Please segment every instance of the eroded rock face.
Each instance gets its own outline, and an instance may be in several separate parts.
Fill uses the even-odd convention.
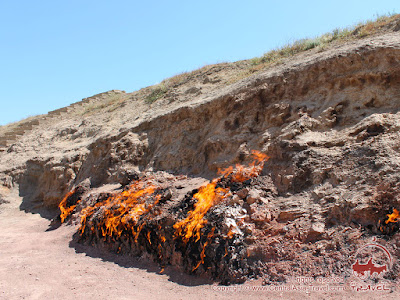
[[[105,183],[118,182],[118,178],[119,170],[124,167],[127,168],[131,167],[138,169],[143,163],[144,157],[148,147],[148,142],[146,133],[139,134],[128,132],[109,139],[102,139],[97,141],[89,146],[89,152],[86,158],[83,162],[78,175],[77,176],[77,182],[90,178],[92,187],[95,187]]]
[[[357,207],[367,198],[364,193],[372,195],[377,184],[397,181],[399,148],[397,144],[399,124],[399,104],[397,100],[400,81],[399,50],[397,46],[387,47],[373,47],[365,45],[354,50],[283,70],[277,73],[261,75],[246,85],[199,105],[182,107],[170,113],[156,117],[117,134],[95,139],[96,133],[83,136],[85,126],[94,130],[98,127],[83,122],[76,128],[58,129],[52,140],[64,141],[70,135],[75,142],[84,136],[94,138],[91,143],[68,153],[28,159],[25,167],[17,171],[7,171],[8,177],[17,174],[14,181],[20,184],[22,194],[54,207],[73,185],[89,178],[92,188],[107,183],[118,182],[122,171],[164,170],[174,173],[204,176],[211,179],[219,169],[243,161],[248,157],[251,149],[260,149],[271,157],[266,170],[280,196],[287,197],[300,193],[308,193],[316,206],[324,206],[324,210],[334,210],[335,205],[346,206],[343,201]],[[81,131],[80,137],[73,137]],[[349,214],[345,220],[352,220]]]
[[[29,199],[28,202],[32,202],[38,204],[42,203],[48,207],[53,207],[57,206],[62,198],[70,189],[82,165],[82,161],[86,155],[83,154],[79,154],[71,157],[64,156],[62,159],[58,158],[44,160],[39,158],[33,159],[26,162],[26,170],[20,175],[18,179],[20,195]]]

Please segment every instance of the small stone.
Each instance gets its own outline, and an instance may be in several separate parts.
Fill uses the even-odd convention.
[[[243,229],[244,231],[247,235],[251,235],[253,233],[253,229],[252,227],[247,225],[246,227],[245,225]]]
[[[325,234],[325,224],[321,222],[317,222],[312,224],[309,230],[307,238],[309,240],[314,240],[321,236],[324,232]]]
[[[268,209],[257,207],[259,209],[255,209],[251,215],[252,222],[253,221],[262,224],[268,223],[272,220],[272,216],[270,210]]]
[[[356,230],[353,232],[349,233],[347,238],[348,238],[349,241],[354,241],[359,239],[362,235],[362,233],[360,231]]]
[[[203,81],[203,84],[206,84],[211,82],[209,78],[206,76]]]
[[[317,223],[313,223],[311,227],[310,232],[314,232],[320,234],[324,233],[325,231],[325,224],[321,222],[315,222]]]
[[[260,192],[257,190],[253,189],[251,190],[250,190],[247,196],[246,201],[248,204],[252,204],[256,202],[256,201],[260,199]]]
[[[264,205],[269,203],[270,202],[267,198],[263,197],[260,197],[259,201],[258,199],[258,203]]]
[[[185,91],[185,94],[195,94],[201,91],[201,88],[193,87],[190,88]]]
[[[248,188],[244,188],[242,189],[237,191],[236,194],[238,196],[242,199],[245,199],[249,192],[249,189]]]
[[[282,178],[282,183],[283,185],[288,187],[289,186],[292,184],[294,177],[293,175],[283,175]]]
[[[131,183],[132,181],[140,179],[138,174],[135,170],[127,169],[123,169],[118,172],[117,176],[119,183],[123,186],[125,186]]]
[[[301,217],[305,214],[305,211],[297,208],[293,208],[295,209],[290,209],[283,211],[280,212],[278,218],[280,222],[292,221]]]
[[[240,204],[241,198],[236,194],[234,195],[233,195],[229,202],[230,205],[239,204]]]

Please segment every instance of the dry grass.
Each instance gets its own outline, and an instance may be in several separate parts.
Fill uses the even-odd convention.
[[[149,88],[149,92],[145,98],[145,103],[151,104],[165,96],[170,90],[178,87],[187,83],[194,78],[203,74],[211,71],[215,66],[218,66],[222,64],[213,64],[211,65],[207,65],[195,70],[188,72],[184,72],[171,77],[164,80],[160,83]]]
[[[106,99],[105,100],[89,104],[85,108],[81,113],[81,115],[85,115],[87,116],[92,115],[105,109],[108,108],[107,112],[108,111],[111,112],[115,110],[122,105],[122,103],[126,100],[127,96],[123,94],[115,94],[110,96]]]
[[[285,59],[289,58],[297,54],[313,49],[321,52],[325,50],[333,43],[342,43],[359,39],[376,34],[390,27],[396,20],[400,25],[400,14],[389,13],[385,15],[377,16],[375,20],[369,20],[354,26],[341,29],[339,28],[318,37],[299,40],[276,49],[271,50],[260,57],[256,57],[246,61],[244,70],[233,75],[227,82],[229,85],[233,83],[280,63]],[[153,103],[167,94],[169,90],[180,86],[187,83],[193,78],[197,76],[211,71],[215,65],[208,65],[194,71],[181,73],[164,80],[159,84],[149,88],[149,92],[145,98],[145,102],[149,104]]]
[[[284,59],[305,51],[316,48],[320,51],[324,51],[330,44],[336,41],[339,42],[345,42],[362,38],[373,35],[386,28],[396,20],[400,20],[400,15],[392,13],[383,16],[379,16],[374,20],[370,20],[359,24],[355,26],[341,29],[336,29],[331,32],[315,38],[303,39],[293,42],[295,43],[288,44],[280,48],[272,50],[264,54],[263,56],[254,58],[250,60],[250,66],[248,70],[244,71],[241,77],[242,78],[262,70],[276,63],[278,63]]]
[[[168,90],[169,89],[165,84],[161,83],[152,87],[151,88],[150,94],[147,95],[145,99],[145,102],[149,104],[151,104],[164,96]]]
[[[169,78],[165,79],[162,83],[166,86],[171,87],[175,87],[185,83],[187,80],[193,76],[195,72],[201,70],[199,69],[191,72],[185,72],[181,73]]]
[[[215,67],[225,63],[219,63],[221,64],[216,64],[206,65],[198,69],[188,72],[184,72],[171,77],[164,80],[162,82],[166,87],[170,87],[170,88],[179,86],[186,83],[193,78],[200,75],[208,72],[212,70]]]

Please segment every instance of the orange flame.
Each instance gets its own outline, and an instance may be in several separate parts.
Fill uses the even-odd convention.
[[[254,161],[247,167],[236,163],[235,169],[231,166],[223,170],[218,169],[218,174],[226,177],[230,175],[232,176],[231,179],[234,182],[243,182],[251,178],[259,176],[262,171],[264,164],[269,158],[267,155],[256,150],[252,150],[252,154]]]
[[[148,182],[136,182],[129,187],[129,189],[115,195],[111,196],[105,200],[97,203],[82,210],[80,233],[83,234],[88,223],[88,219],[93,215],[97,208],[101,207],[103,218],[97,222],[96,226],[101,229],[103,237],[116,235],[118,238],[124,230],[130,230],[135,238],[136,240],[144,224],[141,224],[135,233],[134,226],[136,224],[139,217],[148,212],[159,202],[161,196],[157,195],[152,198],[153,193],[156,191],[157,187]],[[153,203],[148,203],[150,198],[154,199]],[[147,236],[147,237],[151,245],[150,236]],[[90,226],[94,226],[92,223]]]
[[[210,208],[221,201],[223,199],[230,193],[228,189],[222,188],[216,188],[217,180],[214,179],[212,182],[204,186],[200,187],[198,193],[194,194],[193,198],[197,199],[196,203],[193,211],[189,211],[187,218],[177,223],[173,226],[176,231],[176,236],[182,236],[182,238],[185,243],[188,242],[191,237],[196,237],[197,242],[200,238],[200,229],[208,222],[203,218]]]
[[[227,256],[228,255],[228,251],[226,245],[225,247],[225,253],[223,257],[223,258]]]
[[[227,236],[229,239],[234,238],[232,237],[236,234],[232,231],[232,229],[230,226],[228,233],[227,232]]]
[[[399,219],[400,215],[398,210],[394,208],[392,214],[388,214],[387,216],[388,218],[389,219],[384,222],[387,224],[390,222],[395,223],[399,221]]]
[[[204,218],[205,214],[209,211],[210,208],[219,203],[224,199],[231,194],[230,190],[226,188],[216,188],[219,178],[213,180],[205,186],[200,187],[199,192],[193,196],[197,201],[194,206],[194,210],[189,212],[187,218],[177,223],[173,226],[176,231],[175,234],[176,237],[181,236],[184,242],[187,243],[192,237],[196,237],[196,243],[200,238],[200,230],[207,222]],[[249,179],[260,175],[262,171],[264,164],[269,158],[268,156],[258,151],[254,150],[252,152],[254,160],[248,167],[238,164],[236,166],[234,170],[233,166],[223,170],[218,170],[218,174],[225,176],[223,177],[231,176],[231,181],[236,182],[243,182]]]
[[[148,241],[150,245],[152,244],[151,241],[151,233],[150,230],[147,234],[147,236],[146,236]]]
[[[213,227],[211,231],[207,236],[207,239],[204,245],[200,254],[200,260],[196,266],[192,269],[192,272],[196,270],[201,264],[204,264],[204,259],[206,255],[205,254],[205,249],[210,242],[212,237],[213,237],[215,229],[215,227]]]
[[[140,217],[147,214],[151,217],[155,217],[158,213],[153,209],[161,199],[160,187],[149,178],[132,183],[127,190],[113,194],[106,199],[85,208],[81,210],[81,219],[79,231],[82,236],[87,230],[98,233],[105,239],[109,236],[113,239],[120,238],[123,233],[130,233],[136,243],[146,223]],[[233,182],[243,182],[260,175],[266,162],[270,157],[258,151],[252,151],[253,161],[247,166],[237,164],[235,168],[231,167],[217,172],[224,177],[214,179],[209,183],[199,188],[198,192],[192,196],[196,201],[193,210],[189,211],[186,218],[173,224],[175,232],[174,238],[181,238],[185,244],[190,240],[197,242],[201,239],[201,230],[207,223],[205,216],[210,209],[232,195],[230,189],[219,186],[228,181]],[[163,246],[166,245],[167,239],[162,233],[161,225],[158,225],[158,231],[146,231],[143,237],[161,258],[163,253]],[[66,207],[68,198],[76,191],[74,190],[67,194],[60,203],[61,217],[62,223],[72,212],[77,205]],[[207,235],[206,241],[200,241],[203,245],[200,254],[200,260],[192,270],[198,269],[204,263],[206,247],[210,244],[215,231],[215,226]],[[231,239],[235,234],[230,227],[227,237]],[[226,247],[224,258],[229,254]],[[122,251],[120,246],[117,251]]]
[[[76,190],[74,188],[72,191],[68,192],[60,203],[59,206],[59,208],[61,212],[60,216],[61,220],[61,223],[65,223],[64,222],[69,215],[70,215],[77,205],[73,205],[69,207],[67,207],[67,201],[70,196],[74,194]]]

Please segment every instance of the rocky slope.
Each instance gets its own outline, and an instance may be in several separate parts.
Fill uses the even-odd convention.
[[[37,212],[50,219],[58,214],[57,207],[67,192],[82,185],[87,193],[103,186],[102,192],[110,192],[132,174],[163,172],[175,175],[185,175],[185,192],[198,188],[204,180],[216,177],[218,169],[249,162],[253,148],[269,155],[259,179],[269,187],[251,201],[247,194],[230,206],[244,208],[248,223],[254,230],[246,233],[240,244],[255,258],[248,265],[256,261],[266,281],[278,281],[291,274],[344,274],[348,277],[351,272],[348,257],[370,238],[377,237],[396,259],[400,256],[397,227],[379,228],[387,215],[400,208],[400,148],[398,143],[400,123],[400,33],[395,31],[343,44],[337,44],[322,52],[313,49],[291,58],[276,66],[234,83],[230,83],[248,62],[210,66],[192,74],[186,81],[175,85],[154,103],[146,103],[145,98],[152,92],[151,88],[132,93],[113,91],[97,95],[58,111],[0,128],[1,151],[0,182],[7,189],[18,189],[22,200],[21,209]],[[397,277],[398,267],[394,266],[385,278],[392,280]],[[228,282],[249,274],[235,274],[228,278]],[[314,266],[306,273],[303,264]],[[245,240],[250,236],[257,237],[257,241]],[[299,252],[295,258],[287,252]],[[208,218],[215,212],[210,210]]]

